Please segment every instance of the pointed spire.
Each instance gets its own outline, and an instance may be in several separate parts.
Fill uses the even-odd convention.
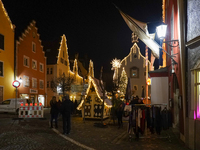
[[[76,76],[78,73],[78,66],[77,59],[75,59],[74,62],[73,71],[75,74]]]
[[[93,62],[94,61],[90,60],[89,67],[89,76],[94,77],[94,73]]]

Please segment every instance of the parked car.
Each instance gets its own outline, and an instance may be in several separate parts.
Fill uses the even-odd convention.
[[[10,99],[4,100],[4,101],[0,103],[0,112],[6,112],[17,113],[18,115],[19,109],[19,108],[22,102],[25,106],[26,103],[28,103],[29,105],[30,101],[31,100],[27,99],[17,98],[17,101],[16,98],[12,98]]]

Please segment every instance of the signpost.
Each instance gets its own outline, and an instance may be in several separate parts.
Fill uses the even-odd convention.
[[[20,82],[18,80],[14,80],[16,81],[13,81],[12,86],[16,88],[16,96],[15,107],[15,111],[17,107],[17,89],[20,85]]]

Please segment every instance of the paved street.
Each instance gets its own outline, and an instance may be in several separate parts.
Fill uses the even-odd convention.
[[[24,120],[12,119],[18,117],[13,114],[8,114],[0,113],[0,150],[4,150],[25,149],[34,150],[39,149],[44,150],[48,149],[63,150],[67,149],[80,150],[85,149],[108,150],[112,150],[116,149],[123,150],[129,149],[140,150],[146,150],[144,149],[153,150],[189,150],[184,145],[179,139],[177,134],[170,129],[166,131],[162,131],[160,135],[152,135],[148,134],[145,136],[140,136],[139,140],[136,140],[134,134],[132,139],[130,138],[126,130],[127,122],[124,122],[124,126],[122,129],[118,129],[117,126],[108,120],[104,121],[107,125],[107,128],[103,128],[95,127],[93,123],[99,123],[99,121],[90,121],[86,120],[84,124],[83,120],[78,116],[72,116],[72,127],[71,134],[66,136],[62,134],[62,121],[60,117],[59,119],[58,130],[49,128],[49,123],[49,109],[45,109],[45,119],[22,119]]]

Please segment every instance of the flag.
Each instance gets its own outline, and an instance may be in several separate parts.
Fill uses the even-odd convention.
[[[148,32],[147,25],[146,23],[139,21],[131,17],[123,12],[118,8],[117,8],[119,11],[124,20],[130,29],[137,35],[139,39],[145,43],[151,50],[154,56],[159,59],[159,55],[161,46],[154,40],[153,40]]]

